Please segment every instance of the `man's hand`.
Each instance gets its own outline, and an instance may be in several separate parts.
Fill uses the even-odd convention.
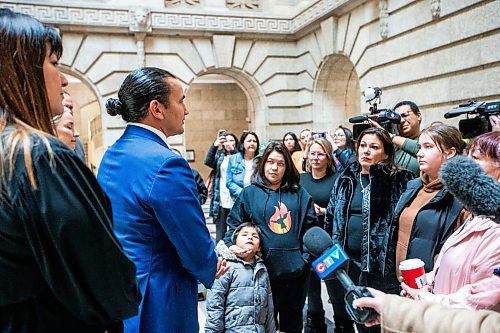
[[[382,307],[383,302],[386,295],[384,292],[368,287],[367,288],[374,297],[364,297],[357,299],[353,301],[353,305],[357,308],[364,308],[366,307],[374,309],[379,315],[376,319],[365,323],[365,326],[370,327],[376,325],[380,325],[381,321],[380,320],[380,314]]]
[[[374,127],[384,130],[384,128],[377,122],[371,119],[368,119],[369,124],[373,127]]]
[[[219,278],[227,272],[230,267],[229,263],[228,265],[227,262],[227,261],[221,258],[218,258],[217,267],[215,277],[217,279]]]
[[[229,248],[230,251],[237,256],[243,259],[247,258],[251,253],[253,251],[250,249],[243,249],[236,245],[231,245]]]

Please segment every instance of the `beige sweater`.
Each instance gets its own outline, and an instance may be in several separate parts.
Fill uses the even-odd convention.
[[[394,295],[386,295],[382,304],[381,319],[381,329],[382,333],[401,333],[405,332],[422,333],[500,333],[500,313],[491,311],[481,310],[450,309],[439,304],[422,301],[416,301]]]

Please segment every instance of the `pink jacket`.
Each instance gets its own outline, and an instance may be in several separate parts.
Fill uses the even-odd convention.
[[[488,309],[500,312],[500,277],[493,275],[494,268],[500,267],[500,225],[487,216],[471,216],[465,221],[464,226],[455,231],[445,243],[436,261],[433,271],[427,274],[427,282],[434,287],[432,293],[425,292],[417,294],[420,299],[441,303],[446,306],[452,308]]]

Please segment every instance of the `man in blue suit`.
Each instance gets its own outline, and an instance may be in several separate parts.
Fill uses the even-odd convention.
[[[197,303],[197,279],[209,288],[215,279],[228,270],[226,263],[217,259],[197,196],[197,192],[190,167],[184,159],[171,151],[167,143],[167,137],[183,133],[183,123],[188,111],[184,103],[184,93],[180,82],[169,72],[156,68],[140,68],[130,73],[120,88],[117,99],[112,98],[107,101],[106,107],[110,116],[121,115],[128,125],[123,135],[105,153],[99,169],[98,180],[112,201],[114,230],[124,249],[137,266],[137,279],[143,296],[138,315],[124,322],[125,332],[176,332],[198,332]]]

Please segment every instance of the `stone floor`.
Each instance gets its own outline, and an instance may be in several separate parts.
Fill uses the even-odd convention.
[[[325,316],[328,327],[328,333],[334,333],[334,326],[332,321],[333,319],[333,313],[331,304],[328,303],[328,294],[327,296],[326,288],[323,282],[322,287],[322,297],[325,310]],[[204,331],[204,327],[206,319],[206,301],[198,301],[198,320],[200,328],[200,333]],[[208,210],[209,208],[207,203],[203,207],[205,214],[208,228],[213,239],[215,239],[215,226],[212,220],[208,215]]]

